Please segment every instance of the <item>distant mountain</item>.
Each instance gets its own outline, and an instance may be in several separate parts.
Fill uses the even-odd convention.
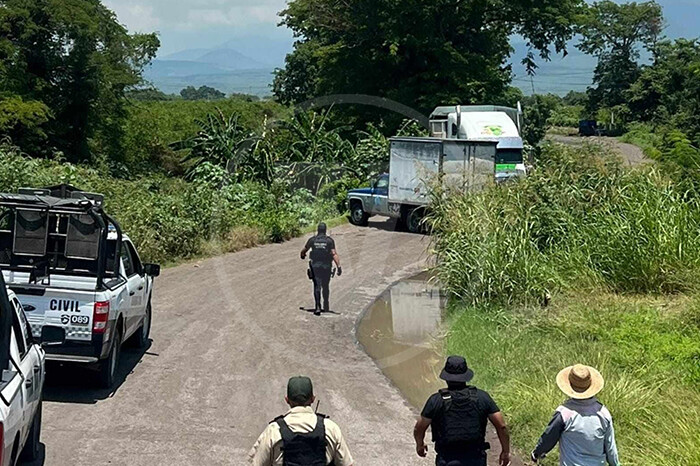
[[[159,58],[159,60],[174,61],[196,61],[202,56],[211,51],[213,49],[207,48],[200,48],[196,49],[192,49],[184,50],[167,55]]]
[[[269,65],[262,63],[243,54],[232,48],[212,48],[210,49],[192,49],[179,52],[161,58],[160,61],[184,61],[211,64],[223,69],[236,70],[258,69],[269,68]]]
[[[168,55],[154,60],[145,72],[145,78],[161,91],[168,93],[178,93],[187,86],[210,86],[226,93],[248,93],[261,96],[266,96],[270,94],[270,86],[272,79],[273,66],[256,60],[237,51],[228,44],[214,48],[189,49]]]
[[[170,94],[179,94],[180,91],[188,86],[209,86],[228,94],[235,93],[245,93],[263,97],[271,94],[271,85],[273,78],[273,69],[237,70],[223,69],[210,64],[182,61],[155,60],[144,74],[145,79],[163,92]]]
[[[203,63],[191,61],[179,60],[154,60],[151,65],[145,72],[146,78],[171,77],[183,77],[195,75],[211,75],[224,74],[230,70],[208,63]]]
[[[196,60],[199,62],[214,64],[220,67],[235,70],[256,69],[269,68],[269,66],[248,57],[232,49],[216,49],[207,52]]]

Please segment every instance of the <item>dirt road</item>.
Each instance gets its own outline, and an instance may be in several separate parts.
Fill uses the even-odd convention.
[[[575,145],[579,146],[587,143],[598,144],[609,147],[616,151],[628,166],[636,166],[652,162],[644,153],[642,149],[634,145],[620,142],[616,138],[608,137],[588,137],[584,138],[576,136],[552,135],[547,135],[548,139],[564,144],[571,145]]]
[[[420,271],[426,263],[427,237],[394,232],[392,224],[380,222],[363,229],[345,225],[332,231],[343,263],[344,275],[332,282],[332,307],[338,314],[318,318],[298,308],[312,305],[310,285],[298,254],[305,240],[300,238],[281,245],[270,245],[165,270],[157,284],[151,347],[145,352],[123,352],[122,367],[123,381],[114,393],[90,389],[89,372],[74,369],[59,381],[55,375],[46,391],[43,437],[46,465],[246,465],[246,454],[269,420],[286,411],[283,399],[288,376],[304,374],[314,378],[321,411],[332,416],[345,432],[358,465],[430,465],[433,460],[419,460],[414,453],[412,430],[415,413],[364,352],[355,343],[354,328],[361,311],[391,283]]]

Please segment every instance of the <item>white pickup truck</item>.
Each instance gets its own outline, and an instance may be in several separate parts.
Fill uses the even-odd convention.
[[[42,393],[45,376],[45,352],[33,337],[21,304],[14,293],[6,288],[4,281],[0,278],[0,366],[2,373],[0,380],[0,466],[15,466],[19,460],[33,461],[37,459],[40,453],[40,443],[42,403]],[[61,344],[65,336],[63,329],[48,326],[42,332],[43,344]]]
[[[151,301],[154,279],[161,272],[157,264],[142,264],[134,245],[115,220],[103,211],[103,196],[81,191],[66,184],[42,189],[23,189],[17,194],[0,194],[0,208],[5,211],[0,218],[0,266],[7,284],[18,296],[23,305],[33,336],[38,337],[46,325],[65,329],[65,340],[63,344],[45,348],[47,361],[88,364],[98,370],[100,384],[108,389],[113,385],[123,342],[129,341],[143,348],[148,342],[151,325]]]

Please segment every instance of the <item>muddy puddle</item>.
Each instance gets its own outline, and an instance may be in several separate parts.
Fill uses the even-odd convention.
[[[443,365],[442,355],[435,350],[440,346],[443,314],[447,299],[441,292],[439,286],[431,282],[428,274],[421,275],[399,282],[380,296],[367,312],[358,326],[357,335],[359,341],[383,372],[397,387],[414,407],[420,409],[428,397],[443,385],[437,377]]]

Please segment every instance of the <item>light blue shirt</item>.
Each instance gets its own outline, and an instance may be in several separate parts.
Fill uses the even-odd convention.
[[[571,399],[558,408],[533,453],[534,458],[540,458],[550,451],[558,441],[560,452],[560,466],[619,466],[620,464],[616,444],[612,417],[609,411],[595,398],[584,400],[577,400]]]

